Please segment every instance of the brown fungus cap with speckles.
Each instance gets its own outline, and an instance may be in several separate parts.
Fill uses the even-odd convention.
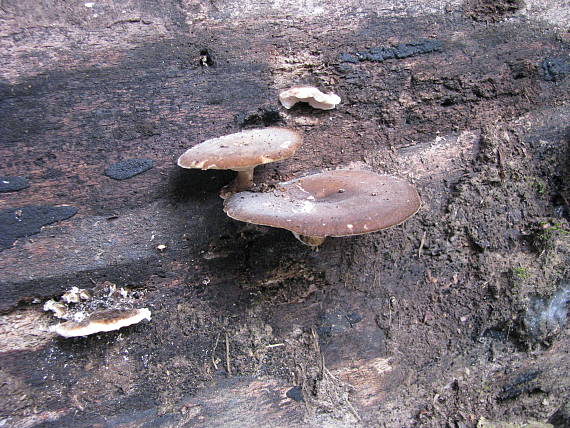
[[[183,168],[214,169],[223,170],[227,169],[239,171],[255,167],[255,166],[288,158],[295,152],[302,142],[302,136],[297,132],[288,128],[276,127],[247,130],[205,141],[187,150],[178,160],[178,165]]]
[[[363,234],[387,228],[401,223],[417,212],[420,206],[420,198],[415,188],[406,181],[390,176],[363,170],[336,170],[303,177],[278,185],[275,191],[264,193],[240,192],[227,199],[224,205],[225,212],[234,219],[255,224],[287,229],[297,235],[310,237],[343,236]]]

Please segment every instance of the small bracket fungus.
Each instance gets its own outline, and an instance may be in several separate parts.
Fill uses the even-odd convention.
[[[78,303],[82,300],[90,300],[91,296],[88,290],[83,289],[79,289],[79,288],[75,286],[68,290],[62,295],[62,300],[66,303]]]
[[[151,320],[151,311],[147,308],[140,308],[142,309],[122,310],[113,309],[95,312],[85,319],[79,322],[73,321],[68,321],[51,327],[50,331],[57,333],[59,335],[67,338],[85,336],[102,332],[107,332],[115,330],[138,323],[144,319]]]
[[[334,93],[326,94],[314,87],[296,87],[283,91],[279,95],[279,99],[281,103],[286,109],[290,109],[292,107],[298,102],[306,102],[314,108],[325,110],[330,110],[335,108],[341,101],[340,97]]]
[[[63,319],[67,318],[68,312],[68,310],[66,305],[59,302],[55,302],[52,298],[44,303],[43,308],[44,311],[53,311],[55,317],[62,319]]]
[[[288,128],[274,127],[248,130],[205,141],[187,150],[178,160],[178,165],[183,168],[196,168],[204,170],[211,169],[225,170],[227,169],[237,171],[238,174],[233,184],[229,188],[222,192],[222,196],[250,188],[253,184],[253,171],[255,166],[288,158],[293,155],[302,142],[302,136],[297,132]]]
[[[373,232],[400,224],[417,212],[421,202],[418,194],[414,187],[405,181],[394,177],[363,170],[336,170],[308,176],[280,184],[273,192],[264,193],[240,192],[225,200],[224,210],[231,218],[250,223],[288,229],[302,242],[311,246],[319,246],[327,236],[346,236],[363,234]]]

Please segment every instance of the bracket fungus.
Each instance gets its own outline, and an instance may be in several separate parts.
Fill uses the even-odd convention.
[[[178,165],[183,168],[230,170],[236,170],[238,174],[233,184],[221,194],[229,194],[250,188],[253,184],[253,171],[256,166],[285,159],[293,155],[302,142],[302,136],[297,132],[291,129],[279,127],[267,127],[267,128],[247,130],[205,141],[189,149],[178,158]]]
[[[327,236],[337,237],[363,234],[377,231],[400,224],[417,212],[421,203],[418,193],[412,185],[401,179],[364,170],[335,170],[307,176],[278,185],[276,190],[266,193],[242,192],[233,195],[224,202],[224,209],[228,216],[234,219],[255,224],[287,229],[305,244],[315,247],[323,243]]]
[[[292,107],[298,102],[306,102],[314,108],[325,110],[329,110],[333,109],[341,102],[341,98],[334,93],[326,94],[314,87],[306,86],[301,87],[296,87],[283,91],[279,95],[279,99],[281,103],[286,109],[290,109]]]
[[[138,323],[145,319],[150,321],[151,317],[151,311],[147,308],[140,308],[142,309],[122,310],[114,309],[95,312],[85,319],[79,322],[73,321],[69,321],[52,326],[50,330],[65,338],[85,336],[102,332],[107,332],[115,330]]]

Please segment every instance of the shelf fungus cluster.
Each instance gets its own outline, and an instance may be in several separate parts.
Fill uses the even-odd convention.
[[[420,198],[414,187],[405,181],[393,177],[364,170],[335,170],[307,176],[278,185],[276,190],[266,193],[240,192],[227,199],[224,204],[224,210],[231,218],[250,223],[281,228],[291,231],[301,242],[311,246],[317,246],[323,243],[327,236],[338,237],[363,234],[377,231],[400,224],[417,212],[420,206]]]
[[[218,169],[230,169],[239,172],[234,182],[222,189],[221,196],[225,199],[224,210],[231,218],[249,223],[286,229],[292,232],[301,242],[314,247],[321,245],[327,236],[337,237],[363,234],[377,231],[400,224],[417,212],[421,203],[418,193],[412,185],[401,179],[364,170],[335,170],[307,176],[277,185],[277,190],[264,193],[248,191],[253,185],[253,169],[258,165],[285,159],[293,155],[302,142],[302,136],[294,130],[280,127],[270,127],[261,129],[248,130],[205,141],[186,151],[178,160],[178,166],[185,168]],[[283,106],[288,109],[298,102],[306,102],[314,108],[331,110],[342,100],[335,94],[325,94],[313,87],[301,86],[282,91],[278,97]]]
[[[43,307],[44,311],[51,311],[55,317],[66,321],[49,327],[49,331],[57,334],[66,338],[86,336],[93,334],[112,331],[138,323],[146,319],[150,321],[151,317],[151,312],[148,308],[132,309],[137,299],[125,288],[117,288],[115,284],[108,282],[104,282],[90,290],[73,287],[62,295],[60,301],[48,300]]]

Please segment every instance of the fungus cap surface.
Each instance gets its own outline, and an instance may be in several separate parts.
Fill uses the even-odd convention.
[[[420,206],[420,198],[414,187],[406,181],[390,176],[363,170],[336,170],[303,177],[278,185],[276,190],[266,193],[240,192],[225,200],[224,209],[230,218],[255,224],[283,228],[300,235],[309,236],[345,236],[362,234],[381,230],[401,223],[417,212]]]
[[[255,166],[288,158],[295,152],[302,142],[302,138],[299,133],[291,129],[279,127],[269,127],[267,128],[247,130],[205,141],[187,150],[178,160],[178,165],[183,168],[214,169],[224,169],[239,170],[251,168]]]
[[[289,109],[294,106],[297,102],[306,102],[315,108],[326,110],[334,109],[341,101],[340,97],[334,93],[326,94],[314,87],[304,86],[302,87],[296,87],[283,91],[279,94],[279,98],[282,105],[287,109]]]

